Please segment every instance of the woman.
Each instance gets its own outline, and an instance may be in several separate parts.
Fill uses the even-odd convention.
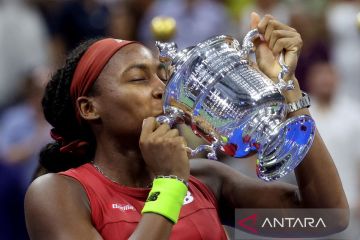
[[[169,239],[227,239],[220,222],[233,222],[234,208],[349,208],[335,167],[327,150],[318,133],[310,150],[303,162],[295,169],[299,187],[281,183],[266,183],[245,177],[222,163],[205,160],[188,161],[185,141],[178,131],[165,124],[157,126],[155,117],[162,114],[162,96],[165,86],[161,79],[165,72],[148,49],[137,43],[106,39],[92,43],[87,43],[81,46],[70,55],[64,67],[57,72],[47,86],[43,102],[45,116],[54,128],[52,135],[56,142],[47,146],[41,157],[41,164],[51,172],[66,171],[56,174],[47,174],[36,179],[28,190],[25,204],[27,225],[31,239]],[[262,20],[255,12],[252,16],[252,27],[257,27],[264,37],[263,41],[257,43],[258,67],[272,79],[276,79],[279,68],[274,57],[284,50],[286,62],[294,72],[302,43],[300,36],[295,30],[266,15]],[[298,84],[296,89],[287,93],[286,98],[287,102],[295,102],[302,96]],[[347,214],[339,214],[339,229],[346,227],[348,220]],[[300,109],[291,115],[309,114],[308,109]]]

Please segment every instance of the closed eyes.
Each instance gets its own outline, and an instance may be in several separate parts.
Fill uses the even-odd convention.
[[[136,79],[131,79],[131,82],[136,82],[148,80],[145,78],[134,78]]]
[[[159,76],[160,80],[164,83],[166,84],[168,81],[168,79],[164,78]]]
[[[145,78],[134,78],[129,81],[131,82],[139,82],[146,81],[149,79]],[[158,77],[162,82],[166,84],[168,81],[169,80],[161,76],[158,76]]]

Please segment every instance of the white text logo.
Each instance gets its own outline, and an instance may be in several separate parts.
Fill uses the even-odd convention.
[[[114,209],[118,209],[123,212],[130,210],[135,211],[135,208],[131,205],[129,204],[123,205],[115,203],[113,205],[112,203],[112,208]]]
[[[295,218],[289,217],[287,218],[274,218],[271,220],[268,218],[266,218],[261,227],[265,227],[267,226],[273,228],[277,227],[296,228],[296,227],[305,228],[309,227],[313,228],[317,228],[318,226],[326,228],[326,226],[322,218],[317,219],[311,218]]]

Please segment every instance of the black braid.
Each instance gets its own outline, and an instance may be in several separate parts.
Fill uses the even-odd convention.
[[[68,141],[79,139],[85,140],[90,143],[86,153],[80,156],[75,154],[60,152],[60,144],[57,142],[50,143],[40,152],[40,163],[47,171],[45,172],[57,172],[66,170],[83,164],[90,161],[93,157],[95,147],[95,143],[93,135],[88,127],[80,126],[77,121],[70,94],[70,87],[73,75],[79,60],[91,44],[92,44],[99,39],[93,39],[83,43],[72,51],[67,58],[64,66],[58,70],[52,77],[46,87],[42,102],[43,109],[46,120],[55,128],[57,133],[64,137]]]

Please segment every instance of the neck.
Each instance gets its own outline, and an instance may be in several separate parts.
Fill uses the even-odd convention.
[[[94,163],[101,170],[103,175],[113,181],[125,186],[134,187],[146,187],[150,185],[154,177],[151,173],[147,168],[145,163],[143,160],[138,144],[119,143],[118,141],[108,141],[98,141],[98,142],[95,154]]]

